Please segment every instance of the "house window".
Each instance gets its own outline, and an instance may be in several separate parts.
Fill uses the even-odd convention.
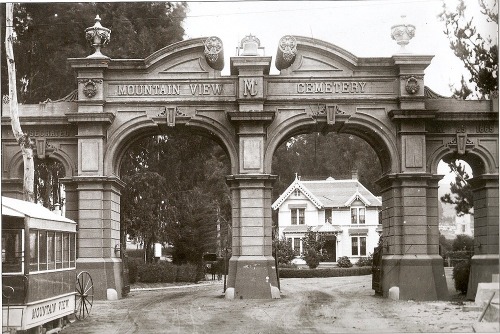
[[[296,225],[298,224],[300,225],[305,224],[305,208],[294,208],[292,209],[291,210],[291,223],[292,225]]]
[[[325,209],[325,220],[326,222],[331,224],[332,222],[332,210],[330,207],[329,209]]]
[[[299,197],[300,195],[300,190],[299,189],[295,189],[294,191],[294,195],[295,197]]]
[[[352,251],[352,255],[355,256],[366,256],[366,237],[351,237]]]
[[[351,224],[365,224],[365,208],[351,208]]]

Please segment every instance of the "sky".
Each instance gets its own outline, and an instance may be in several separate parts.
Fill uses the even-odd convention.
[[[406,49],[412,53],[435,56],[425,72],[425,84],[434,91],[445,96],[451,96],[450,84],[459,84],[462,74],[468,76],[461,61],[455,56],[450,48],[448,39],[444,32],[445,24],[437,17],[442,12],[443,0],[372,0],[370,1],[218,1],[188,2],[189,12],[184,24],[186,38],[193,38],[215,36],[220,37],[224,45],[225,67],[221,74],[229,76],[229,58],[236,55],[236,47],[244,36],[251,34],[259,38],[267,56],[275,56],[279,39],[286,35],[296,35],[320,39],[336,45],[359,57],[389,57],[399,51],[399,46],[391,37],[391,27],[402,22],[401,16],[405,15],[405,21],[416,26],[416,34]],[[486,21],[478,19],[477,26],[496,37],[497,26],[486,26]],[[467,0],[468,12],[476,15],[475,17],[484,18],[478,11],[477,1]],[[456,8],[457,0],[445,0],[450,9]],[[278,74],[273,58],[271,74]]]

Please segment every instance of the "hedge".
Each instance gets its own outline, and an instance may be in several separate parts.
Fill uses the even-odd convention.
[[[280,278],[302,278],[325,277],[355,276],[368,275],[372,273],[372,267],[352,267],[350,268],[335,268],[313,269],[303,269],[281,268],[279,270],[279,274]]]
[[[174,265],[168,262],[148,263],[137,263],[137,261],[129,261],[129,279],[130,283],[140,282],[145,283],[165,283],[188,282],[197,282],[200,278],[200,270],[203,269],[199,266],[189,264],[181,265]]]

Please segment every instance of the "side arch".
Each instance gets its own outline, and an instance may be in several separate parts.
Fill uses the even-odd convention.
[[[47,157],[56,161],[62,164],[64,168],[65,172],[65,177],[72,177],[77,174],[77,169],[76,164],[73,158],[64,151],[57,149]],[[22,152],[18,151],[12,158],[8,166],[8,173],[9,179],[14,179],[18,178],[23,179],[23,159]]]
[[[430,154],[427,160],[427,170],[432,174],[437,174],[437,166],[441,160],[447,161],[457,159],[463,160],[469,164],[473,172],[473,175],[492,174],[498,173],[497,167],[495,165],[495,159],[492,153],[480,146],[476,146],[472,149],[463,155],[459,155],[451,150],[447,145],[441,145]]]

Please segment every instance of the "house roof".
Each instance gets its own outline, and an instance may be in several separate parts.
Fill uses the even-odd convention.
[[[298,189],[318,208],[349,207],[354,201],[359,200],[363,202],[367,206],[373,206],[377,207],[382,205],[381,198],[374,195],[367,189],[356,179],[340,180],[336,180],[331,177],[325,180],[301,181],[298,177],[292,183],[278,199],[273,203],[272,208],[276,211],[293,192]]]

